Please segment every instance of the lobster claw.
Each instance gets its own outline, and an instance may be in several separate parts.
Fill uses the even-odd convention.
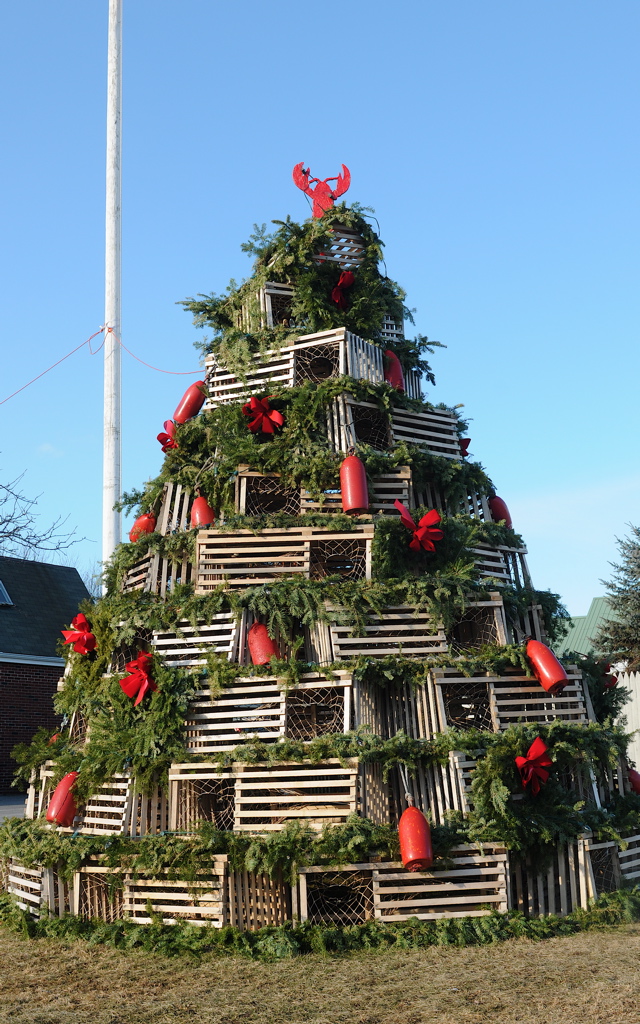
[[[333,191],[333,193],[336,198],[344,194],[349,189],[351,181],[351,177],[349,169],[342,163],[342,173],[338,177],[336,186]]]
[[[304,162],[300,162],[293,168],[292,177],[297,187],[307,194],[311,194],[311,190],[309,188],[309,179],[310,169],[304,170]]]

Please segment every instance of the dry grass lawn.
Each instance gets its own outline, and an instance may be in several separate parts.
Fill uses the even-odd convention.
[[[516,939],[491,947],[360,954],[342,958],[305,957],[269,965],[236,958],[204,960],[200,963],[92,946],[81,940],[70,943],[52,939],[26,941],[0,927],[0,1023],[20,1024],[252,1024],[486,1024],[640,1024],[640,925],[629,925],[607,933],[588,933],[536,943]]]

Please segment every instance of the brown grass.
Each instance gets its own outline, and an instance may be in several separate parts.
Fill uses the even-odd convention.
[[[53,939],[26,941],[0,927],[0,1022],[15,1024],[211,1024],[485,1024],[636,1024],[640,1021],[640,925],[629,925],[608,933],[588,933],[536,943],[516,939],[491,947],[360,954],[342,958],[305,957],[268,965],[240,959],[204,959],[200,964],[138,952],[128,953],[92,946],[80,940],[69,943]]]

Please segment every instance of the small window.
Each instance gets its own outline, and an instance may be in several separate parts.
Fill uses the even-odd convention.
[[[0,606],[12,606],[13,603],[6,589],[1,580],[0,581]]]

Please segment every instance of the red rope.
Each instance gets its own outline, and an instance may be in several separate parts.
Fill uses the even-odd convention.
[[[128,349],[118,337],[114,334],[121,347],[132,357],[147,367],[159,372],[174,375],[193,375],[200,374],[202,370],[188,371],[170,371],[161,369],[147,363]],[[108,331],[112,331],[111,327]]]
[[[112,327],[105,328],[103,325],[87,339],[82,343],[24,385],[15,391],[0,402],[0,405],[4,404],[34,383],[83,347],[88,344],[91,355],[97,355],[104,345],[106,340],[106,334],[113,333],[119,345],[132,357],[147,367],[159,372],[175,375],[196,375],[201,373],[201,370],[179,372],[160,369],[145,362],[128,349],[122,342],[115,333]],[[105,331],[105,336],[101,343],[95,351],[91,348],[91,341],[97,336]]]
[[[68,358],[80,349],[91,342],[97,335],[103,332],[106,328],[102,327],[80,345],[75,348],[45,370],[0,402],[0,405],[4,404],[16,395],[25,389]],[[93,354],[97,354],[104,343],[104,338],[102,344]]]

